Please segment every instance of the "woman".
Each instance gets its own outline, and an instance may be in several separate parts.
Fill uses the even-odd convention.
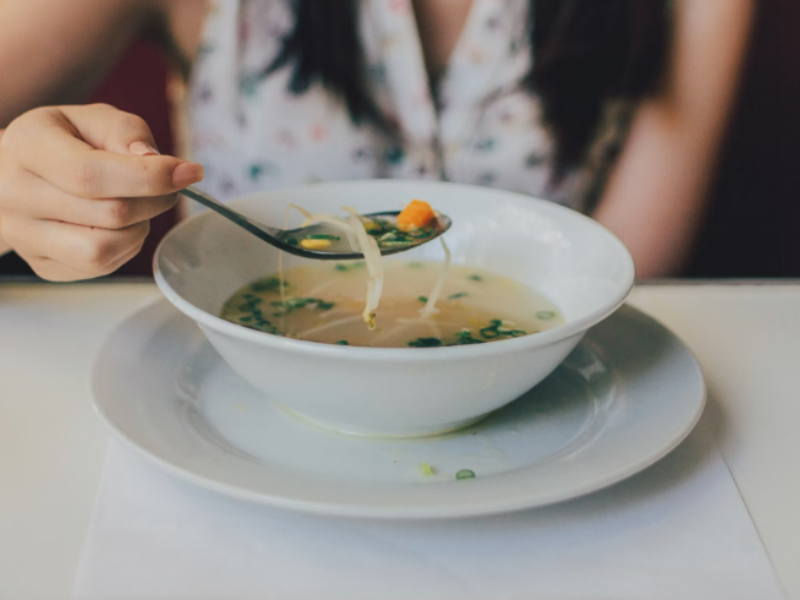
[[[753,0],[225,0],[210,5],[199,0],[6,0],[0,5],[0,251],[15,249],[44,278],[61,281],[108,275],[138,253],[150,227],[148,220],[175,205],[175,191],[204,178],[203,166],[156,153],[147,123],[107,106],[52,106],[79,101],[127,44],[146,29],[161,39],[192,86],[191,119],[195,157],[206,169],[204,187],[221,197],[319,179],[363,177],[441,178],[495,186],[551,198],[589,213],[614,232],[629,246],[641,278],[664,276],[680,271],[703,214],[703,200],[737,84]]]

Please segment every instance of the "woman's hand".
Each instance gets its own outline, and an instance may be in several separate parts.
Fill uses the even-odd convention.
[[[203,178],[201,165],[158,154],[149,127],[141,118],[106,105],[37,108],[25,113],[10,124],[0,138],[0,245],[10,246],[43,278],[55,281],[67,281],[93,278],[111,273],[138,253],[149,231],[149,220],[175,206],[177,191]]]

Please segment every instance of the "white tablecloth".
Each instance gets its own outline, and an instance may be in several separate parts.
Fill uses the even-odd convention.
[[[650,469],[614,487],[564,504],[507,515],[446,521],[388,522],[316,517],[266,508],[227,498],[172,478],[116,441],[111,447],[74,594],[79,599],[236,599],[265,598],[374,600],[409,599],[569,599],[768,600],[785,598],[734,483],[705,425],[701,425],[676,451]]]

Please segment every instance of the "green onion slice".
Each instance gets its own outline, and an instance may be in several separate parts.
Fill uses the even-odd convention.
[[[424,348],[429,347],[439,347],[443,345],[443,342],[439,338],[431,337],[429,338],[419,338],[408,343],[409,348],[410,347]]]

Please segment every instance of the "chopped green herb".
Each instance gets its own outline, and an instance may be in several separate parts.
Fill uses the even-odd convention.
[[[287,281],[282,281],[276,277],[272,277],[252,284],[251,289],[257,292],[276,291],[280,289],[280,287],[288,287],[289,285]]]
[[[425,303],[429,302],[428,301],[428,298],[425,296],[419,296],[418,299],[418,301]]]
[[[536,317],[541,320],[549,320],[555,317],[555,312],[553,311],[540,311],[536,313]]]
[[[504,326],[501,320],[492,319],[489,326],[480,329],[480,335],[487,339],[495,339],[501,337],[520,337],[528,334],[524,330],[518,329],[514,329]]]
[[[345,263],[337,263],[334,268],[338,271],[344,272],[356,270],[364,268],[367,264],[363,261],[355,261],[357,262]]]
[[[423,239],[430,236],[432,232],[432,227],[422,227],[424,228],[419,228],[415,230],[410,234],[412,238],[417,239]]]
[[[424,477],[429,477],[435,474],[435,472],[431,465],[427,463],[421,463],[418,467],[420,474]]]
[[[460,293],[453,294],[448,297],[448,300],[455,300],[468,296],[468,293],[464,292],[458,292]]]
[[[484,340],[476,339],[473,337],[471,332],[467,330],[468,331],[462,331],[457,334],[457,342],[453,345],[466,345],[484,343]]]
[[[285,302],[286,306],[290,309],[298,308],[302,308],[306,306],[309,302],[309,300],[304,298],[288,298]]]
[[[401,230],[385,221],[373,221],[378,225],[367,232],[378,240],[379,247],[388,248],[408,245],[414,243],[415,240],[426,235],[421,235],[417,232],[406,232]]]
[[[379,241],[379,247],[384,248],[391,248],[403,246],[408,246],[411,242],[404,240],[391,240],[387,241]]]
[[[479,282],[483,280],[483,279],[480,275],[474,274],[470,276],[469,275],[468,279],[474,281]]]
[[[311,234],[307,236],[306,235],[306,239],[317,240],[326,240],[339,241],[341,237],[328,234]]]
[[[376,238],[380,238],[385,235],[388,234],[398,235],[402,237],[408,237],[406,233],[402,231],[395,225],[384,219],[373,218],[369,223],[367,231],[368,234]]]
[[[298,238],[291,237],[286,240],[287,244],[294,246],[297,246],[299,243],[297,239]]]
[[[492,326],[480,329],[480,335],[487,339],[495,339],[501,335],[497,328],[498,327],[490,327]]]
[[[455,476],[456,480],[472,479],[476,478],[476,474],[472,470],[468,469],[462,469],[457,472]]]
[[[415,340],[408,343],[409,347],[423,348],[430,347],[439,347],[443,345],[442,341],[438,338],[430,337],[432,338],[419,338]]]
[[[285,312],[279,313],[274,313],[274,316],[284,316],[293,310],[308,307],[323,310],[330,310],[335,306],[333,302],[328,302],[320,299],[310,298],[288,298],[284,301],[273,301],[269,304],[272,306],[285,308]]]
[[[261,319],[257,319],[255,323],[245,322],[247,323],[239,323],[244,327],[254,330],[258,331],[272,334],[277,335],[283,335],[278,329],[271,325],[268,321]]]
[[[337,345],[342,345],[346,346],[350,343],[346,340],[340,340],[334,343]]]
[[[241,322],[251,322],[253,319],[253,317],[249,316],[243,316],[239,318],[240,323]]]

